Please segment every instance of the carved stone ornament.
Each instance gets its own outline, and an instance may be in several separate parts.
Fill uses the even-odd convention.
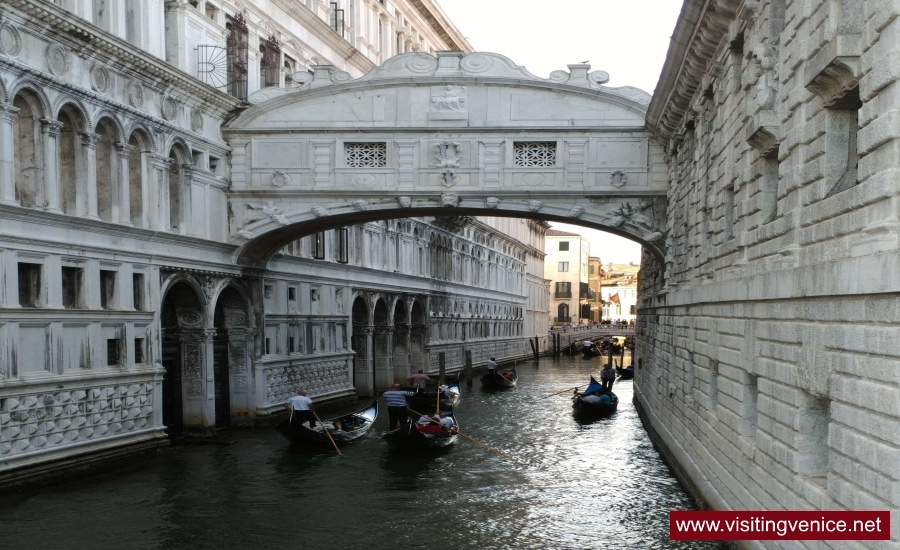
[[[204,126],[204,122],[201,110],[194,108],[191,113],[191,129],[195,132],[201,132]]]
[[[440,93],[434,94],[431,98],[432,110],[435,112],[464,112],[467,110],[466,101],[466,86],[461,86],[447,85]]]
[[[110,87],[111,79],[108,70],[100,64],[93,64],[90,74],[91,86],[93,90],[99,93],[106,93]]]
[[[136,81],[132,80],[126,85],[125,94],[130,105],[137,108],[142,108],[144,104],[144,91],[142,85]]]
[[[459,182],[459,177],[451,170],[445,170],[441,175],[441,184],[446,187],[451,187]]]
[[[543,202],[538,200],[530,200],[527,204],[528,210],[532,212],[538,212],[543,206]]]
[[[609,183],[613,186],[618,188],[626,185],[628,180],[627,176],[622,170],[617,170],[612,172],[609,176]]]
[[[10,57],[16,57],[21,53],[22,47],[22,41],[18,30],[7,22],[0,24],[0,54],[6,55]]]
[[[369,203],[365,200],[359,199],[358,200],[354,200],[351,204],[355,210],[360,211],[366,211],[370,209]]]
[[[281,209],[275,206],[273,201],[268,201],[265,205],[259,206],[249,203],[245,204],[247,209],[260,211],[263,216],[268,217],[273,221],[282,226],[286,226],[290,223],[284,215],[284,211]],[[257,214],[248,221],[256,221],[264,218]]]
[[[458,168],[462,158],[459,152],[459,144],[455,142],[444,141],[442,143],[434,145],[435,151],[435,156],[438,168]]]
[[[237,235],[241,238],[248,240],[252,240],[252,239],[256,238],[256,235],[252,232],[248,230],[242,229],[237,232]]]
[[[411,197],[407,196],[402,196],[397,198],[399,205],[403,208],[409,208],[411,205],[412,200]]]
[[[278,170],[275,170],[271,178],[271,183],[276,187],[280,188],[291,183],[292,179],[290,175]]]
[[[493,209],[497,208],[500,202],[500,199],[496,197],[487,197],[485,200],[485,204],[486,208]]]
[[[584,214],[585,210],[582,206],[573,206],[568,213],[568,217],[575,218],[580,218]]]
[[[218,284],[218,279],[214,279],[213,277],[207,275],[204,279],[202,283],[202,287],[207,298],[211,298]]]
[[[454,193],[445,193],[441,195],[441,205],[445,207],[456,207],[458,204],[458,196]]]
[[[63,46],[58,44],[51,44],[47,49],[46,53],[47,65],[50,72],[57,76],[63,76],[69,71],[69,50]]]
[[[323,217],[327,215],[327,209],[321,206],[316,206],[311,209],[311,211],[314,216],[318,218]]]
[[[378,180],[373,175],[367,174],[358,174],[352,176],[351,180],[354,185],[361,187],[371,187],[377,184]]]
[[[162,99],[161,104],[161,111],[162,117],[166,120],[171,121],[175,119],[177,115],[178,108],[178,104],[176,100],[170,96],[167,96]]]

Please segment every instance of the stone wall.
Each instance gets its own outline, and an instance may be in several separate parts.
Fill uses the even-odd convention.
[[[645,413],[647,424],[712,508],[749,510],[810,509],[892,510],[892,539],[885,547],[897,544],[900,501],[900,396],[898,368],[900,325],[900,269],[897,172],[896,71],[891,55],[899,34],[896,8],[880,2],[726,1],[706,3],[687,1],[646,121],[668,151],[670,198],[665,271],[645,256],[637,343],[636,402]],[[785,547],[771,542],[747,542],[747,548]],[[856,547],[845,541],[833,547]]]

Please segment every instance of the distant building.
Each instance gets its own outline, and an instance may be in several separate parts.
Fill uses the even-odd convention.
[[[631,321],[636,319],[637,287],[637,275],[641,265],[633,264],[618,264],[608,263],[602,270],[600,276],[600,297],[602,301],[602,319],[614,321],[618,320]]]
[[[547,229],[545,243],[544,274],[551,284],[549,304],[551,326],[560,326],[566,323],[578,323],[581,319],[590,320],[590,306],[588,302],[588,272],[589,242],[578,234],[552,229]]]
[[[590,311],[589,321],[599,323],[603,318],[603,312],[602,308],[603,304],[601,288],[603,279],[603,269],[601,259],[595,256],[590,256],[588,263],[588,288],[587,301]]]

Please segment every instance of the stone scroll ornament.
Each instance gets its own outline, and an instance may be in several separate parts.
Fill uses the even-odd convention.
[[[437,167],[442,168],[458,168],[462,158],[459,149],[459,144],[455,142],[444,141],[444,142],[434,145],[435,151],[435,156],[437,163]]]

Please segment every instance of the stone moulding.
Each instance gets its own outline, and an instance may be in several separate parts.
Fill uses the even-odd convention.
[[[808,73],[806,88],[821,98],[826,107],[842,108],[844,100],[848,98],[848,93],[859,86],[859,58],[861,53],[860,34],[851,35],[839,35],[832,40],[811,60],[807,69]],[[855,103],[855,97],[848,100]]]

